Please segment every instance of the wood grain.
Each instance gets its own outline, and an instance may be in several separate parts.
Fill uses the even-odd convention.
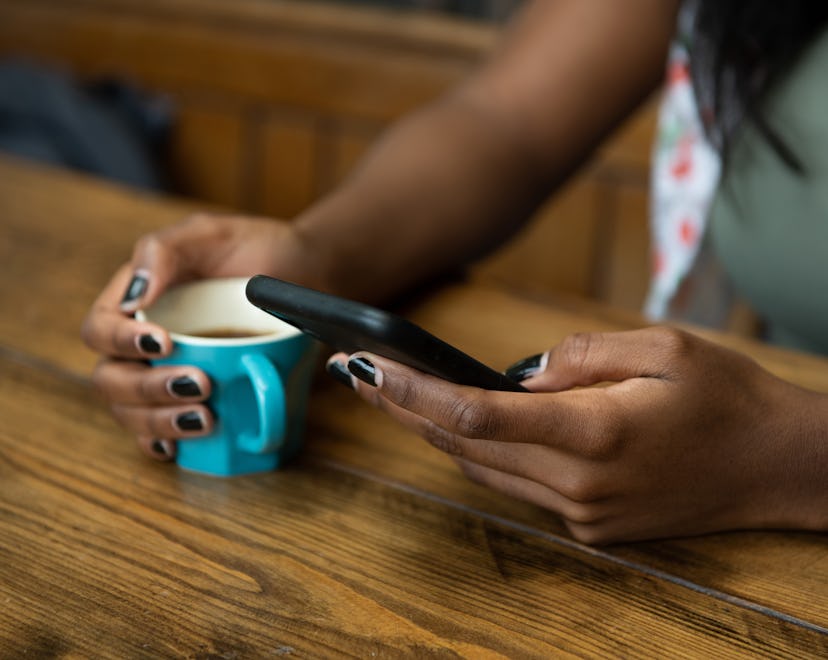
[[[651,274],[651,260],[649,226],[649,196],[646,190],[639,187],[619,183],[606,188],[611,191],[608,195],[608,207],[604,221],[604,230],[607,234],[606,239],[601,245],[593,272],[594,298],[623,309],[638,310],[643,309]]]
[[[518,289],[541,291],[554,291],[581,296],[591,296],[594,292],[596,253],[602,245],[597,236],[605,229],[601,220],[605,212],[605,199],[611,192],[607,187],[591,179],[575,179],[537,212],[528,226],[494,253],[474,266],[476,276]]]
[[[175,111],[174,128],[172,132],[168,167],[176,190],[182,194],[203,199],[209,202],[237,208],[242,207],[246,200],[246,190],[245,179],[247,159],[245,140],[247,127],[239,108],[179,99]]]
[[[303,117],[272,117],[257,129],[257,141],[262,175],[256,178],[259,185],[257,206],[268,216],[289,219],[305,209],[317,196],[317,175],[319,139],[315,123]]]
[[[0,158],[0,260],[0,420],[0,601],[9,604],[0,616],[0,638],[11,657],[29,648],[88,656],[102,629],[124,642],[113,655],[165,654],[241,652],[246,626],[257,626],[250,639],[262,648],[323,649],[363,655],[374,649],[392,655],[446,648],[471,657],[495,650],[511,657],[570,653],[592,655],[664,655],[699,646],[703,654],[821,655],[828,637],[828,539],[824,534],[740,533],[594,549],[572,544],[553,515],[467,483],[448,459],[331,381],[319,380],[313,397],[307,450],[300,461],[284,472],[249,479],[212,481],[142,460],[127,434],[117,429],[88,387],[88,374],[96,357],[79,343],[78,328],[90,302],[140,234],[178,219],[193,208],[187,203],[141,194],[89,178]],[[520,294],[483,284],[449,285],[401,310],[419,323],[498,369],[554,344],[571,332],[621,330],[640,326],[643,319],[578,299]],[[828,360],[698,329],[699,333],[751,355],[775,374],[815,390],[828,392]],[[89,610],[88,620],[77,621],[77,612]],[[363,623],[347,620],[352,609]]]
[[[121,75],[157,89],[178,93],[222,94],[242,101],[313,109],[317,111],[384,123],[432,98],[460,79],[485,50],[481,47],[463,48],[444,40],[444,47],[423,48],[416,40],[394,40],[405,24],[386,14],[385,21],[363,22],[362,32],[338,31],[318,32],[313,9],[300,28],[302,12],[292,11],[294,22],[286,22],[278,3],[244,1],[233,4],[232,17],[227,3],[190,3],[189,13],[166,3],[145,3],[134,0],[103,0],[68,5],[52,0],[34,0],[24,3],[5,0],[1,3],[0,44],[4,53],[34,52],[49,62],[70,61],[84,76]],[[498,32],[493,28],[466,26],[477,42],[492,42]],[[350,10],[352,26],[362,14]],[[349,15],[348,10],[339,10],[340,17]]]
[[[0,235],[0,255],[4,276],[0,278],[0,335],[5,345],[51,361],[78,374],[88,374],[95,362],[94,356],[79,341],[81,323],[92,302],[118,266],[130,257],[133,243],[139,236],[174,222],[200,207],[166,200],[113,185],[103,185],[89,177],[2,158],[0,162],[0,215],[3,219]]]
[[[180,193],[259,214],[292,217],[343,178],[370,140],[396,119],[433,99],[464,78],[491,52],[500,35],[500,26],[444,17],[428,12],[403,12],[318,2],[282,2],[274,0],[179,0],[85,0],[68,5],[61,0],[0,0],[0,53],[41,61],[86,78],[104,76],[124,79],[170,98],[178,109],[173,134],[170,166]],[[648,240],[645,223],[626,223],[611,201],[624,195],[617,187],[636,188],[638,195],[645,195],[657,98],[617,129],[560,199],[543,207],[524,234],[487,262],[494,275],[529,291],[577,293],[636,310],[641,296],[640,272],[647,273],[649,259],[635,248]],[[608,287],[603,258],[615,254],[628,263],[638,260],[636,270],[615,272]]]
[[[826,635],[747,608],[741,608],[628,567],[598,553],[479,516],[467,509],[380,481],[301,461],[282,471],[245,479],[223,480],[196,476],[141,460],[99,407],[90,401],[88,386],[1,357],[0,414],[6,422],[0,435],[0,545],[3,549],[0,585],[4,613],[0,620],[0,649],[7,655],[39,654],[126,657],[159,655],[249,657],[273,654],[344,656],[453,654],[463,657],[532,657],[600,655],[647,657],[690,646],[703,656],[816,655],[828,652]]]

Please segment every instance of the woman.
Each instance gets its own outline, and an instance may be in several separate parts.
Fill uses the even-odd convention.
[[[806,1],[787,5],[783,18],[770,2],[718,3],[713,0],[679,8],[679,1],[539,0],[526,4],[489,63],[456,90],[392,127],[342,187],[289,223],[260,219],[199,216],[142,239],[94,305],[82,329],[86,342],[103,355],[94,377],[118,418],[150,456],[166,460],[174,456],[176,441],[196,441],[213,423],[202,401],[210,394],[207,376],[193,368],[148,368],[142,360],[171,350],[165,329],[133,320],[131,312],[155,299],[170,284],[187,279],[265,273],[353,298],[380,302],[429,277],[478,257],[507,237],[625,116],[659,85],[679,14],[689,31],[694,84],[715,149],[702,153],[725,165],[712,215],[707,211],[718,177],[694,189],[698,236],[718,237],[735,276],[745,259],[728,249],[742,228],[738,205],[763,212],[751,177],[773,175],[813,192],[808,217],[820,219],[819,166],[764,113],[774,91],[811,58],[810,44],[819,46],[824,11],[808,9]],[[534,395],[481,391],[444,382],[374,355],[332,356],[329,373],[448,453],[471,479],[557,512],[577,539],[596,543],[743,528],[828,529],[828,398],[777,379],[743,356],[665,326],[630,332],[573,336],[547,352],[528,358],[512,370]],[[694,263],[703,266],[715,240],[698,241],[655,282],[649,308],[667,314],[675,298],[686,299],[686,272]],[[661,227],[669,227],[689,188],[676,181],[660,190],[655,212]],[[670,107],[679,108],[674,146],[686,135],[702,138],[697,116],[669,103],[662,126],[671,127]],[[763,151],[760,172],[754,171],[740,129],[760,135],[746,142]],[[789,313],[776,318],[779,294],[762,305],[771,324],[785,329]],[[807,268],[796,285],[806,290],[813,285]],[[577,388],[610,380],[609,388]],[[669,247],[669,231],[661,230],[661,245]],[[750,284],[755,264],[740,278]],[[712,229],[701,231],[709,215]]]

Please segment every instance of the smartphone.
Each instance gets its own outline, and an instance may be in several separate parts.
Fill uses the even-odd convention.
[[[351,353],[362,350],[380,355],[457,384],[473,386],[490,390],[528,392],[520,384],[477,360],[404,318],[368,305],[258,274],[249,280],[246,287],[246,296],[252,304],[314,337],[336,350]]]

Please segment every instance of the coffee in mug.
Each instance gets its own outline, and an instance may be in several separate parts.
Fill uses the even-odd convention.
[[[257,330],[237,328],[233,327],[227,327],[223,328],[219,328],[194,331],[193,336],[209,338],[239,338],[259,336],[265,335],[270,333]]]

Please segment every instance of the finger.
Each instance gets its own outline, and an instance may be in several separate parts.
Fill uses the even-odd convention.
[[[579,386],[588,386],[603,382],[618,382],[639,377],[662,378],[669,375],[666,366],[672,362],[668,358],[682,352],[690,344],[690,336],[680,331],[668,328],[649,328],[640,330],[612,333],[584,333],[571,335],[551,350],[530,377],[521,382],[530,391],[559,391]]]
[[[570,527],[577,525],[579,534],[588,534],[593,525],[605,517],[613,494],[612,484],[600,478],[605,472],[597,472],[594,467],[568,455],[537,444],[516,444],[465,438],[450,432],[436,424],[433,420],[400,407],[382,395],[379,388],[356,381],[356,391],[367,400],[428,441],[437,448],[449,454],[471,480],[511,496],[554,511],[563,516]],[[329,364],[340,362],[348,356],[339,352],[330,358]],[[348,385],[352,386],[352,380],[346,376]]]
[[[126,317],[119,312],[99,308],[91,312],[84,324],[82,334],[84,342],[96,352],[114,358],[145,360],[158,358],[169,354],[172,349],[172,342],[167,331],[158,325]]]
[[[357,381],[356,390],[366,400],[427,441],[431,445],[455,459],[464,460],[540,484],[576,501],[582,502],[599,500],[609,496],[614,492],[613,484],[600,481],[592,475],[588,483],[581,477],[590,466],[581,458],[539,443],[523,443],[463,437],[446,429],[430,418],[398,406],[382,395],[378,389]]]
[[[386,399],[398,407],[431,421],[450,433],[467,438],[494,439],[502,433],[507,433],[511,414],[506,403],[512,399],[505,396],[498,401],[494,393],[477,388],[457,385],[379,356],[359,351],[348,358],[347,367],[350,373],[374,390],[359,385],[359,392],[372,403],[381,404],[379,397]]]
[[[348,357],[347,354],[340,352],[330,356],[325,365],[326,372],[337,381],[349,388],[356,389],[357,385],[356,379],[347,369],[346,365]]]
[[[605,389],[573,390],[557,393],[536,394],[489,391],[453,384],[382,357],[358,352],[349,358],[348,369],[364,383],[357,389],[364,398],[375,405],[383,405],[384,398],[397,406],[431,421],[452,437],[543,445],[592,460],[603,460],[611,456],[629,432],[628,412],[620,397]]]
[[[197,278],[212,270],[215,263],[220,263],[227,248],[223,240],[228,235],[226,220],[206,213],[198,213],[164,229],[144,236],[136,242],[131,261],[131,277],[120,301],[120,309],[130,312],[147,306],[157,299],[171,284]],[[205,244],[210,244],[210,250],[204,249]]]
[[[467,438],[449,431],[428,418],[400,407],[381,395],[378,390],[359,382],[356,389],[364,398],[455,460],[468,462],[500,473],[536,483],[540,487],[554,492],[561,498],[569,502],[584,504],[597,502],[612,497],[617,491],[618,486],[611,470],[601,463],[596,464],[582,456],[585,451],[583,442],[577,442],[577,451],[562,451],[538,442],[528,443]]]
[[[177,449],[175,441],[155,438],[151,436],[139,436],[137,443],[139,448],[144,454],[153,459],[164,462],[168,462],[174,460],[177,454]]]
[[[120,303],[130,285],[134,272],[133,266],[129,263],[121,266],[116,272],[98,296],[93,304],[93,308],[100,308],[110,311],[116,311],[120,310]]]
[[[209,378],[200,370],[187,366],[151,367],[141,362],[110,360],[101,360],[93,372],[93,382],[107,400],[123,404],[141,405],[156,404],[176,404],[183,400],[195,402],[206,400],[211,393],[211,384]]]
[[[108,356],[132,359],[150,359],[168,354],[171,349],[171,342],[166,330],[154,324],[137,321],[126,315],[119,307],[120,296],[130,278],[131,268],[127,265],[120,268],[97,298],[83,324],[81,332],[82,337],[87,346],[100,353]]]
[[[600,463],[593,462],[573,453],[560,451],[540,444],[502,442],[483,440],[472,440],[426,429],[422,434],[433,445],[449,454],[455,459],[467,461],[503,474],[513,476],[538,485],[553,492],[569,502],[584,504],[599,502],[614,496],[618,490],[618,486],[612,479],[613,470]]]
[[[424,439],[436,448],[457,460],[491,468],[499,472],[534,481],[539,485],[550,480],[550,475],[546,466],[553,462],[562,468],[562,474],[573,474],[572,457],[537,444],[520,444],[467,438],[447,430],[431,419],[401,407],[382,395],[379,389],[359,381],[343,367],[338,367],[347,374],[347,385],[354,387],[360,396]],[[327,369],[340,381],[340,376],[333,374],[331,366],[348,356],[338,353],[330,358]]]
[[[606,517],[604,501],[583,503],[569,499],[555,490],[535,481],[501,471],[464,459],[457,459],[456,462],[466,477],[475,482],[519,500],[531,503],[554,512],[568,521],[584,525],[591,525],[599,522]]]
[[[140,437],[145,436],[154,438],[171,439],[183,439],[202,436],[211,432],[214,424],[213,418],[208,408],[202,404],[170,406],[135,406],[120,404],[113,404],[111,408],[113,415],[121,425]]]
[[[473,441],[448,431],[429,418],[401,407],[382,395],[378,388],[363,383],[349,372],[344,362],[349,356],[344,353],[338,353],[331,356],[326,365],[327,371],[337,380],[356,391],[361,397],[393,418],[398,422],[426,440],[438,449],[455,457],[468,457],[473,460],[496,463],[501,466],[511,457],[505,454],[501,460],[491,458],[492,450],[484,451],[480,448],[487,443],[478,440]],[[506,445],[493,442],[488,444],[503,447]]]

